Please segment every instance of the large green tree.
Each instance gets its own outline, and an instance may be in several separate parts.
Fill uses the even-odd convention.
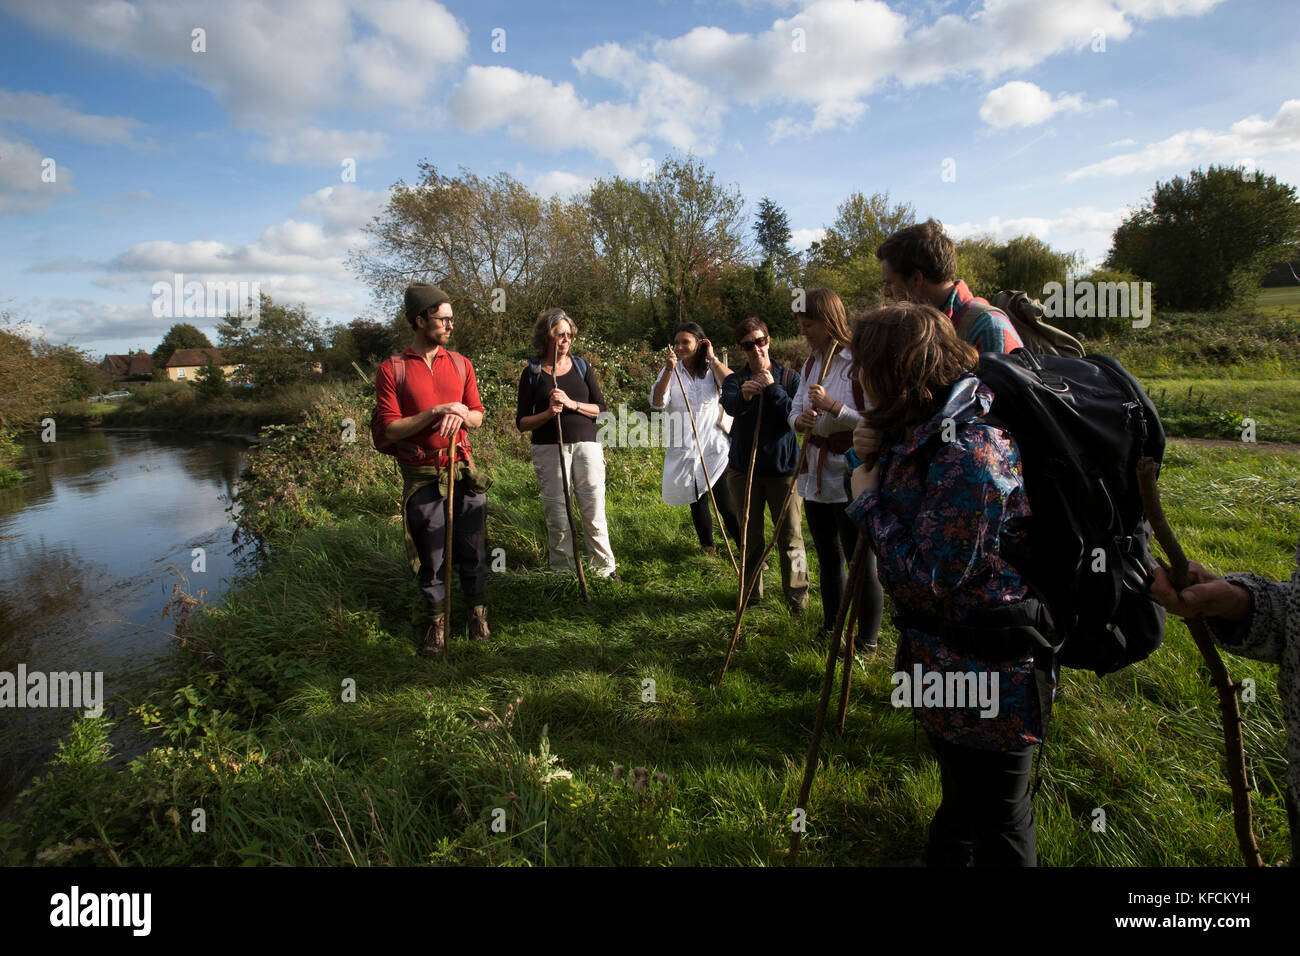
[[[792,258],[792,252],[790,248],[791,234],[789,218],[784,209],[767,196],[760,200],[755,220],[754,229],[759,246],[763,252],[765,262],[770,263],[775,271],[785,273]]]
[[[162,367],[177,349],[212,348],[212,344],[204,333],[192,324],[186,323],[177,323],[172,326],[152,353],[153,367],[157,369]]]
[[[257,388],[271,388],[309,379],[316,374],[316,365],[321,359],[324,349],[322,332],[318,322],[309,315],[304,306],[290,307],[275,304],[269,296],[259,293],[259,308],[256,317],[246,313],[228,314],[218,325],[219,343],[229,362],[242,367],[244,376]]]
[[[891,204],[888,192],[867,195],[856,191],[838,206],[835,220],[826,229],[823,239],[810,245],[806,282],[833,288],[850,307],[869,303],[880,294],[883,284],[875,250],[892,233],[916,222],[916,209],[909,203]]]
[[[1116,230],[1107,263],[1110,268],[1128,270],[1155,284],[1159,305],[1172,309],[1220,308],[1250,305],[1258,292],[1260,281],[1270,264],[1295,256],[1300,248],[1300,208],[1294,187],[1278,182],[1276,177],[1232,167],[1212,167],[1166,182],[1158,182],[1150,199],[1126,218]]]

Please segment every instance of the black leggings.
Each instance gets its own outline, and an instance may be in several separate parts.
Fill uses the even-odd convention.
[[[805,511],[819,562],[819,588],[823,605],[823,623],[827,631],[832,631],[844,589],[846,565],[851,558],[859,537],[858,529],[847,515],[848,502],[827,503],[805,500]],[[865,571],[860,599],[855,647],[859,649],[876,644],[883,611],[883,592],[877,573],[876,554],[868,547],[864,553]]]
[[[740,539],[740,529],[738,520],[726,482],[722,480],[725,469],[714,478],[713,494],[728,535],[739,545]],[[708,492],[706,490],[690,507],[692,519],[701,547],[714,547],[713,522]]]
[[[925,864],[932,867],[999,866],[1036,866],[1036,836],[1030,788],[1034,746],[1008,751],[981,750],[957,745],[929,736],[939,761],[943,798],[929,829],[929,839],[923,855]]]

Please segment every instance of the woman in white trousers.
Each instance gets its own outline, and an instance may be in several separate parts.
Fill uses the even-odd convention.
[[[535,357],[523,371],[519,386],[516,422],[521,431],[531,432],[531,457],[539,483],[547,524],[549,566],[554,570],[573,570],[573,547],[567,514],[559,448],[561,436],[564,444],[564,468],[582,520],[588,555],[598,576],[619,580],[610,542],[604,504],[605,476],[603,454],[594,421],[607,407],[589,363],[570,353],[577,326],[561,308],[543,311],[534,327],[533,342]]]

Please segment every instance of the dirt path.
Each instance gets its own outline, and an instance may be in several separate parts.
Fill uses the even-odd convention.
[[[1169,437],[1169,442],[1174,442],[1207,447],[1229,447],[1275,453],[1300,453],[1300,444],[1290,443],[1252,443],[1229,439],[1211,439],[1184,437]]]

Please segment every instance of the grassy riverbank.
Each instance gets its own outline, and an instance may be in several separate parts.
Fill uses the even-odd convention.
[[[266,544],[272,558],[230,591],[223,604],[178,621],[183,671],[174,681],[132,710],[118,706],[107,718],[142,721],[158,734],[158,747],[124,768],[113,768],[103,720],[82,720],[50,771],[21,801],[8,862],[103,864],[781,864],[825,657],[814,637],[820,606],[798,625],[781,610],[776,570],[768,575],[769,598],[746,615],[746,637],[723,687],[713,686],[734,612],[734,581],[728,563],[699,554],[686,510],[659,503],[660,450],[609,449],[608,508],[624,586],[593,582],[592,604],[582,605],[572,579],[542,572],[544,533],[535,480],[511,423],[518,362],[484,362],[492,425],[477,437],[481,457],[496,464],[497,483],[490,492],[489,542],[505,563],[488,581],[494,642],[482,648],[455,642],[450,667],[415,655],[423,609],[402,553],[392,464],[371,451],[363,429],[348,443],[343,420],[368,421],[369,401],[359,385],[332,391],[295,427],[270,429],[242,490],[245,530]],[[1236,862],[1229,798],[1220,770],[1217,707],[1184,627],[1176,622],[1155,657],[1108,679],[1065,672],[1036,810],[1044,865],[1230,865]],[[888,706],[894,632],[886,625],[879,656],[857,667],[847,734],[827,738],[809,812],[804,859],[811,864],[882,864],[916,855],[940,793],[936,768],[908,713]],[[1173,445],[1161,480],[1170,515],[1190,553],[1219,570],[1247,567],[1280,579],[1292,568],[1300,490],[1300,455]],[[1231,673],[1257,681],[1257,701],[1247,705],[1245,734],[1265,859],[1284,860],[1289,848],[1283,804],[1283,730],[1274,669],[1232,658]],[[610,378],[611,401],[643,401],[639,387]],[[1106,810],[1106,831],[1094,832],[1095,808]]]

